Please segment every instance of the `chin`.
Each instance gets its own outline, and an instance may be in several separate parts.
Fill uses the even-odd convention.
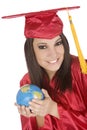
[[[55,72],[59,70],[60,68],[59,66],[58,68],[48,69],[50,71]]]

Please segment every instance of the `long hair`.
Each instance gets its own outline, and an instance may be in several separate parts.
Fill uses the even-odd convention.
[[[72,88],[72,84],[71,69],[71,60],[70,49],[67,38],[66,38],[64,34],[61,34],[60,37],[61,37],[64,48],[64,59],[62,64],[59,70],[57,71],[56,75],[58,75],[58,77],[56,80],[57,83],[58,81],[58,79],[59,77],[60,81],[60,89],[61,91],[65,91],[67,89],[71,90]]]
[[[39,65],[37,62],[34,51],[33,47],[33,43],[34,39],[33,38],[30,38],[26,39],[24,47],[25,57],[28,70],[29,75],[31,80],[31,83],[34,84],[38,85],[41,88],[45,87],[43,85],[43,77],[44,73],[46,73],[42,67],[40,66]],[[62,40],[64,48],[64,59],[62,64],[60,68],[56,73],[56,85],[55,89],[58,89],[59,87],[57,83],[58,83],[59,80],[60,82],[60,89],[61,91],[65,91],[66,89],[70,89],[72,88],[71,83],[72,85],[71,74],[70,66],[71,62],[71,59],[69,51],[69,45],[67,40],[65,36],[63,35],[65,34],[61,34],[60,36]]]

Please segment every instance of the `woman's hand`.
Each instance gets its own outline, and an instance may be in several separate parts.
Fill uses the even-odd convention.
[[[58,107],[56,102],[53,101],[50,97],[48,93],[45,89],[42,89],[43,93],[44,93],[45,99],[44,100],[34,99],[30,102],[29,103],[29,107],[21,106],[17,104],[14,104],[17,106],[18,110],[18,112],[22,115],[27,117],[36,116],[43,116],[43,117],[47,115],[48,114],[49,114],[58,118],[59,118],[58,110],[57,106]]]
[[[57,105],[57,103],[52,100],[48,94],[48,92],[44,89],[42,89],[43,92],[45,96],[45,99],[44,100],[34,99],[29,103],[29,107],[35,115],[43,116],[47,116],[45,115],[49,114],[58,118],[59,118],[58,110]]]
[[[30,107],[21,106],[15,103],[16,107],[17,106],[19,114],[27,117],[36,116],[36,114],[32,113],[30,109],[28,108]]]

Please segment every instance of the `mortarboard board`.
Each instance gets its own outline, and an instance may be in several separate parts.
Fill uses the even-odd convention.
[[[80,6],[74,6],[72,7],[66,7],[54,9],[42,11],[36,12],[25,13],[13,15],[5,16],[1,17],[4,18],[14,18],[18,17],[25,16],[25,23],[24,34],[26,38],[42,38],[49,39],[53,38],[58,35],[60,35],[63,31],[63,23],[62,21],[57,14],[58,11],[68,10],[67,11],[74,9],[80,8]],[[76,33],[73,22],[72,23],[72,18],[69,14],[69,11],[68,13],[70,24],[71,29],[75,43],[79,58],[81,68],[83,73],[86,74],[87,74],[87,63],[85,61],[79,45],[78,39]]]
[[[25,23],[24,34],[26,38],[41,38],[50,39],[56,36],[61,34],[63,30],[63,23],[57,14],[58,11],[69,10],[79,8],[79,6],[76,6],[72,7],[66,7],[54,9],[42,11],[36,12],[25,13],[13,15],[1,17],[4,18],[14,18],[18,17],[25,16]]]

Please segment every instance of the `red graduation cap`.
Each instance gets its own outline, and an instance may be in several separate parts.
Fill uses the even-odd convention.
[[[69,10],[73,9],[80,8],[80,6],[75,6],[71,7],[66,7],[54,9],[42,11],[36,12],[25,13],[13,15],[8,16],[4,16],[1,18],[14,18],[18,17],[25,16],[25,23],[24,34],[26,38],[41,38],[50,39],[55,37],[56,36],[61,34],[63,30],[63,24],[61,20],[57,14],[58,11]]]

